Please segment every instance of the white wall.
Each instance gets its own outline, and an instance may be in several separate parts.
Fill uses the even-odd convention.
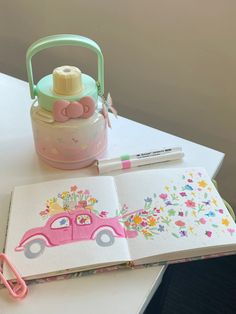
[[[106,92],[110,90],[119,113],[132,119],[225,152],[226,158],[219,176],[220,190],[226,199],[236,207],[236,188],[234,182],[236,178],[236,126],[235,122],[236,114],[236,2],[232,0],[150,0],[143,1],[133,0],[102,0],[96,1],[82,0],[52,1],[48,0],[34,1],[30,0],[6,1],[0,2],[0,37],[1,41],[0,58],[0,71],[26,80],[25,55],[27,47],[40,37],[58,33],[74,33],[89,37],[97,41],[102,48],[105,59]],[[91,52],[74,48],[54,48],[34,57],[35,72],[37,79],[50,72],[56,66],[66,64],[77,65],[84,71],[96,77],[96,58]]]

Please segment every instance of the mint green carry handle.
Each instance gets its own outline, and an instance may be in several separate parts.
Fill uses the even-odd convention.
[[[98,79],[97,84],[99,87],[98,95],[103,95],[104,91],[104,62],[102,53],[100,48],[97,43],[92,40],[88,38],[77,35],[67,34],[60,35],[55,35],[49,36],[42,38],[35,42],[28,48],[26,56],[26,64],[28,80],[30,87],[31,98],[34,99],[37,95],[37,91],[35,83],[34,85],[32,66],[31,60],[34,55],[39,52],[45,49],[54,47],[70,45],[71,46],[78,46],[88,48],[95,52],[98,57]]]

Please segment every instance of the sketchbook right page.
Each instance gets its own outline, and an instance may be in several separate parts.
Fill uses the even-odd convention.
[[[236,226],[228,211],[206,172],[203,168],[182,168],[176,169],[147,170],[123,174],[115,177],[121,208],[120,216],[126,229],[133,232],[132,236],[128,237],[129,248],[132,260],[140,260],[145,261],[148,257],[161,256],[161,260],[157,258],[157,261],[165,261],[191,257],[236,250],[236,234],[235,236]]]

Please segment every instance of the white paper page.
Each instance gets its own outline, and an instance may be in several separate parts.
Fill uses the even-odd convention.
[[[11,206],[6,245],[6,254],[24,278],[30,276],[97,264],[111,262],[121,262],[130,258],[123,228],[114,214],[119,208],[115,185],[112,177],[91,177],[87,178],[70,179],[47,182],[15,188]],[[26,242],[21,245],[20,241],[26,232],[28,232],[25,236]],[[5,269],[5,275],[9,280],[11,276]],[[14,250],[20,245],[20,251]]]
[[[123,222],[127,229],[136,230],[136,236],[128,239],[131,258],[135,260],[151,256],[165,254],[171,252],[177,252],[183,250],[195,249],[201,247],[209,247],[236,243],[236,225],[228,212],[206,172],[201,168],[185,168],[181,169],[169,169],[153,170],[134,172],[120,175],[115,178],[120,202],[123,209]],[[136,211],[136,213],[130,215],[127,213]],[[170,259],[175,259],[174,253]]]

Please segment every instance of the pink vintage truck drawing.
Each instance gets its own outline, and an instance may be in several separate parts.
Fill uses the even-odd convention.
[[[119,221],[120,217],[102,218],[87,210],[81,209],[77,210],[70,210],[54,215],[47,220],[46,224],[42,227],[33,228],[26,231],[15,250],[18,251],[24,251],[25,256],[30,259],[35,258],[42,254],[46,247],[52,247],[70,243],[73,242],[87,240],[96,240],[97,245],[104,247],[111,246],[114,242],[116,237],[119,238],[134,238],[139,234],[134,230],[126,230]]]

